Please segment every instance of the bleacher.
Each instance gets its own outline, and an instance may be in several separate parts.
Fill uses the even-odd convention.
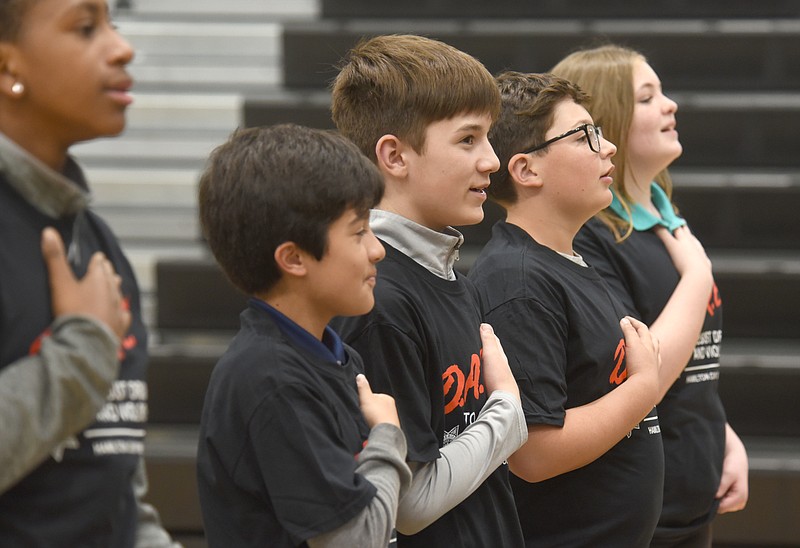
[[[750,457],[750,501],[745,511],[716,518],[715,547],[800,547],[800,320],[800,228],[794,217],[800,205],[800,5],[790,0],[747,2],[668,0],[657,3],[623,1],[545,0],[538,2],[457,0],[406,0],[388,4],[364,0],[231,0],[227,1],[133,0],[115,16],[121,31],[135,46],[136,101],[124,136],[74,147],[93,184],[97,208],[111,222],[134,264],[143,289],[146,319],[151,329],[150,422],[147,449],[152,501],[159,507],[166,526],[189,547],[205,547],[194,478],[194,455],[202,398],[211,369],[236,327],[245,298],[230,286],[212,260],[201,239],[196,216],[196,180],[207,154],[236,127],[292,121],[315,127],[331,127],[328,86],[340,58],[361,36],[385,33],[417,33],[441,39],[476,56],[494,73],[504,69],[542,72],[575,48],[605,41],[627,44],[645,53],[679,107],[677,118],[684,154],[672,169],[677,203],[711,256],[725,305],[725,332],[720,389],[731,424],[743,438]],[[463,228],[467,241],[459,268],[466,271],[501,212],[490,204],[483,224]]]

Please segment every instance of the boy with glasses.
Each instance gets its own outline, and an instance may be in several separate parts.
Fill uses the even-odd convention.
[[[468,274],[479,290],[488,319],[502,340],[520,390],[529,435],[527,443],[509,459],[516,503],[527,546],[648,546],[660,512],[663,481],[663,449],[655,407],[658,395],[658,350],[645,325],[625,316],[602,278],[573,251],[572,242],[581,225],[610,203],[615,145],[604,139],[584,106],[588,97],[572,83],[550,75],[507,72],[497,78],[502,100],[501,114],[489,135],[503,168],[492,177],[489,195],[507,210],[507,220],[494,225],[492,237]]]

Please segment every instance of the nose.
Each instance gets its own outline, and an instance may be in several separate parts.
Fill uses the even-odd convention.
[[[490,143],[486,141],[485,151],[480,160],[478,166],[479,171],[483,173],[493,173],[499,170],[500,162]]]
[[[667,113],[673,113],[677,112],[678,108],[678,106],[676,102],[670,98],[668,96],[664,95],[665,109]]]
[[[602,137],[600,151],[601,157],[606,158],[610,158],[614,156],[617,151],[617,147],[615,144],[604,137]]]
[[[377,238],[371,230],[368,232],[367,245],[368,256],[371,262],[374,263],[380,262],[385,256],[385,249],[382,244]]]
[[[134,50],[130,43],[115,29],[112,29],[112,36],[111,57],[113,64],[119,64],[124,66],[130,63],[133,59],[135,55]]]

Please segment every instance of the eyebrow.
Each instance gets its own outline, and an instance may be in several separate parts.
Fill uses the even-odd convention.
[[[590,119],[583,118],[578,121],[574,122],[570,125],[569,124],[568,129],[558,133],[560,134],[573,129],[575,129],[583,125],[594,125],[594,121]]]
[[[485,130],[481,124],[466,124],[464,125],[459,127],[454,131],[458,132],[481,131]]]
[[[367,220],[369,220],[370,216],[369,210],[366,210],[368,211],[362,214],[357,214],[353,211],[354,217],[349,223],[351,225],[356,225],[361,223]]]
[[[108,12],[108,5],[104,2],[95,2],[88,0],[82,2],[74,7],[72,11],[79,12],[83,11],[87,12],[91,15],[96,16],[102,14],[100,13],[107,14]]]

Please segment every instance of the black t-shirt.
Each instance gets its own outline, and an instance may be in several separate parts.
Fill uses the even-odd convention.
[[[141,317],[138,288],[133,271],[108,226],[90,210],[56,219],[43,214],[18,193],[0,175],[0,333],[0,369],[29,354],[38,353],[42,338],[47,337],[53,318],[47,269],[41,255],[41,232],[47,225],[57,229],[67,248],[72,247],[71,261],[75,275],[82,278],[94,252],[102,250],[122,279],[121,290],[131,311],[131,326],[123,339],[119,353],[121,362],[119,375],[94,423],[61,444],[48,459],[0,497],[0,546],[35,546],[42,545],[124,547],[134,545],[137,522],[137,510],[131,481],[144,450],[145,424],[148,412],[146,375],[147,359],[147,333]],[[78,165],[70,162],[67,167],[75,185],[86,188]]]
[[[627,375],[624,353],[624,337],[618,322],[625,315],[620,305],[594,269],[582,266],[537,243],[522,228],[500,221],[493,228],[492,236],[469,273],[480,293],[490,322],[500,338],[518,383],[527,423],[563,426],[567,409],[587,404],[604,396],[623,382]],[[603,455],[586,466],[538,483],[528,483],[512,475],[512,484],[527,546],[585,546],[632,547],[648,545],[660,512],[664,462],[658,417],[654,409],[635,429]]]
[[[376,495],[376,488],[362,476],[355,473],[356,459],[369,435],[369,429],[360,411],[355,376],[363,370],[360,358],[352,349],[344,347],[349,359],[341,365],[331,357],[327,360],[289,341],[266,311],[252,303],[241,315],[241,329],[215,367],[210,380],[203,409],[198,454],[198,486],[206,534],[212,546],[262,546],[289,547],[305,545],[306,540],[335,529],[359,514]]]
[[[725,443],[725,413],[718,395],[719,362],[722,334],[722,299],[715,285],[708,302],[706,318],[692,357],[679,377],[658,405],[665,452],[665,485],[662,515],[656,533],[656,538],[669,538],[695,529],[713,520],[718,503],[714,497],[720,482]],[[625,304],[627,312],[650,325],[658,318],[679,282],[679,276],[664,245],[653,230],[635,231],[621,243],[616,243],[610,229],[597,219],[592,219],[582,228],[575,241],[575,248],[601,275]]]
[[[426,463],[439,458],[439,450],[474,421],[488,398],[481,377],[481,342],[479,331],[482,316],[476,293],[470,282],[461,276],[452,281],[440,278],[385,242],[386,258],[378,264],[378,282],[375,289],[376,305],[368,315],[350,318],[337,318],[333,324],[345,340],[364,357],[366,374],[374,391],[388,393],[395,398],[402,426],[408,440],[408,461]],[[403,547],[511,547],[523,545],[508,479],[508,465],[503,464],[485,480],[481,486],[461,503],[414,536],[398,535],[398,546]]]

